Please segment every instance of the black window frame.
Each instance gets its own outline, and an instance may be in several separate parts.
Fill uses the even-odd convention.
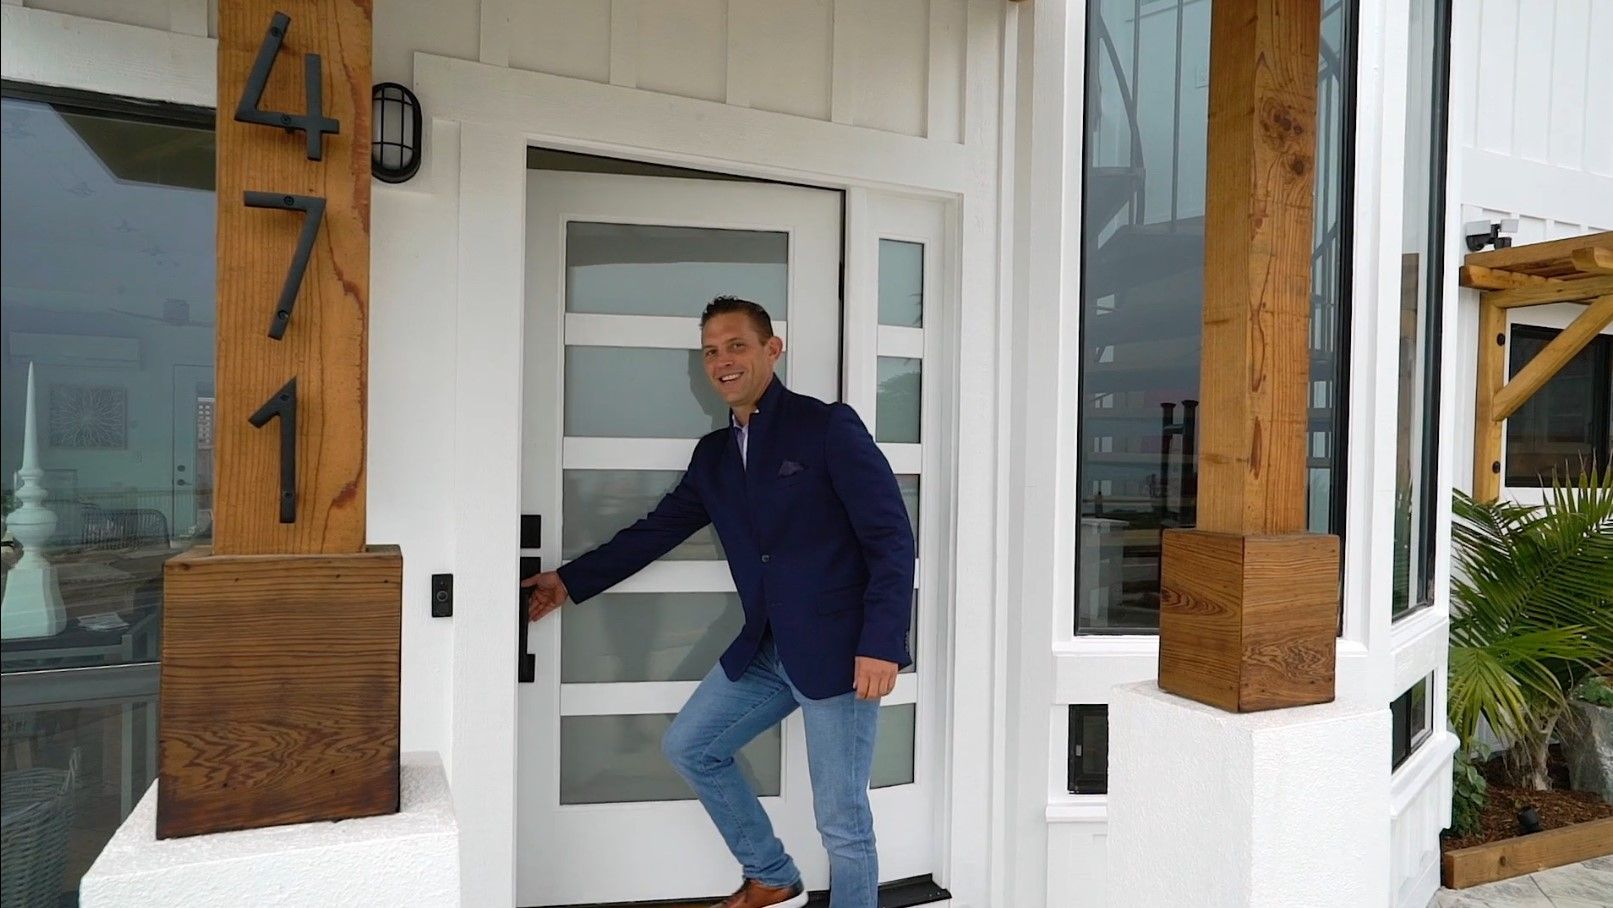
[[[1433,725],[1429,708],[1434,679],[1432,674],[1418,680],[1391,703],[1391,771],[1400,768],[1432,736]],[[1422,694],[1419,712],[1413,710],[1413,704],[1420,689]]]
[[[1108,738],[1106,733],[1103,742],[1103,770],[1099,772],[1087,772],[1083,770],[1083,762],[1088,744],[1084,733],[1085,725],[1083,720],[1094,718],[1100,719],[1107,729],[1107,704],[1074,704],[1069,706],[1069,723],[1067,747],[1067,789],[1070,794],[1083,795],[1107,794]]]
[[[1613,335],[1603,333],[1593,337],[1581,355],[1588,351],[1600,360],[1600,373],[1592,379],[1592,437],[1589,444],[1599,456],[1594,466],[1597,471],[1605,470],[1613,453]],[[1532,478],[1514,477],[1510,470],[1512,432],[1515,424],[1509,418],[1505,431],[1507,448],[1503,461],[1503,485],[1513,488],[1550,488],[1553,477],[1537,475]],[[1512,344],[1520,337],[1535,341],[1549,342],[1561,334],[1562,329],[1529,324],[1514,324],[1509,326],[1508,341],[1509,376],[1516,373],[1511,366]],[[1570,470],[1571,475],[1557,476],[1559,482],[1573,481],[1579,474]],[[1554,376],[1531,400],[1546,393]]]

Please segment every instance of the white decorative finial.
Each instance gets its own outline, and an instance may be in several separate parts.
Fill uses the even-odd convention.
[[[57,516],[42,504],[49,492],[39,484],[45,473],[39,464],[36,419],[34,368],[31,362],[28,373],[22,463],[18,475],[22,483],[15,496],[23,503],[5,518],[6,527],[23,547],[23,554],[15,566],[7,573],[3,601],[0,605],[0,637],[11,639],[51,636],[61,632],[66,626],[65,610],[60,596],[55,569],[44,556],[42,549],[57,527]]]

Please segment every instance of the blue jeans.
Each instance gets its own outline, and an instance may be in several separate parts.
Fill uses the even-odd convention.
[[[872,814],[868,796],[879,700],[858,700],[854,691],[824,700],[811,700],[796,690],[784,671],[771,640],[766,641],[739,681],[730,681],[720,666],[713,667],[671,725],[662,741],[664,754],[695,791],[747,878],[775,887],[791,886],[800,879],[799,871],[774,832],[770,820],[735,761],[735,754],[746,744],[800,707],[803,714],[816,823],[831,867],[831,908],[873,908],[877,905],[878,867]]]

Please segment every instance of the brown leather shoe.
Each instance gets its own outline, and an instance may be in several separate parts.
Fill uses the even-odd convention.
[[[755,880],[746,879],[740,888],[725,900],[712,906],[712,908],[796,908],[806,905],[808,897],[801,882],[797,882],[789,887],[777,888],[767,886]]]

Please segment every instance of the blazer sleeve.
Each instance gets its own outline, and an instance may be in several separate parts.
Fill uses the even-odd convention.
[[[905,666],[911,662],[907,645],[914,586],[915,544],[907,511],[891,467],[854,409],[844,404],[832,405],[826,435],[828,472],[832,484],[848,515],[870,573],[864,599],[864,623],[856,653]]]
[[[581,603],[622,582],[667,553],[710,522],[710,518],[691,476],[693,465],[692,461],[690,469],[649,514],[616,534],[612,539],[557,570],[573,602]]]

